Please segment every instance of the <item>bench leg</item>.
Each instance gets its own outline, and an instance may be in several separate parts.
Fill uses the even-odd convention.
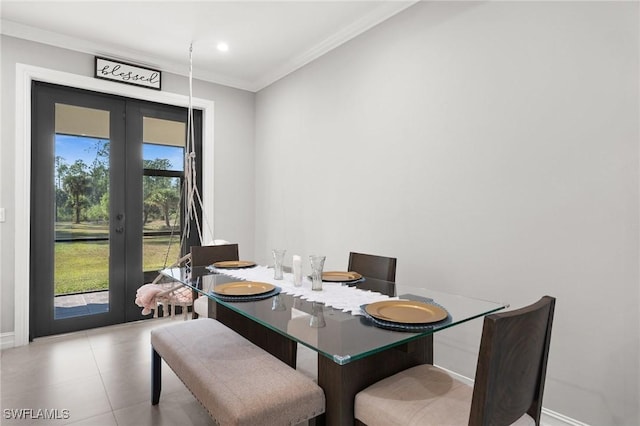
[[[161,391],[161,375],[162,359],[155,349],[152,346],[151,380],[152,405],[158,405]]]

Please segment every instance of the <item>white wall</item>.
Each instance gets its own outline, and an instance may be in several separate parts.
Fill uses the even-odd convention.
[[[639,126],[639,15],[637,2],[422,2],[256,94],[256,257],[265,262],[273,246],[287,247],[289,254],[327,254],[327,268],[345,268],[349,250],[398,256],[398,280],[488,299],[508,301],[514,309],[548,294],[558,297],[544,404],[546,408],[593,425],[640,425],[639,402],[639,173],[638,156]],[[479,320],[437,335],[436,363],[470,377],[474,375],[481,325]]]
[[[214,101],[214,155],[203,159],[203,167],[214,167],[213,181],[215,197],[214,212],[208,219],[215,232],[215,236],[239,243],[241,255],[252,259],[254,243],[254,192],[254,112],[255,97],[254,93],[194,80],[193,97]],[[0,314],[0,331],[3,337],[12,335],[14,328],[14,290],[16,285],[24,285],[24,279],[14,271],[15,219],[17,215],[29,215],[15,209],[15,168],[16,139],[15,135],[16,109],[15,85],[17,63],[72,73],[85,77],[93,77],[94,56],[9,37],[1,36],[1,55],[2,113],[0,155],[0,207],[6,207],[7,221],[0,224],[0,277],[1,281]],[[164,73],[162,92],[188,95],[188,82],[185,77]],[[198,58],[194,52],[194,62]],[[184,68],[188,72],[188,62]]]

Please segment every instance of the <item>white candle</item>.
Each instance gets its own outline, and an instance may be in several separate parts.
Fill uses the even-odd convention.
[[[301,256],[297,255],[293,255],[292,267],[294,278],[294,286],[298,287],[302,285],[302,273]]]

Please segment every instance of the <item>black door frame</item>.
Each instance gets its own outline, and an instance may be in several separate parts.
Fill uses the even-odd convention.
[[[187,122],[187,112],[185,108],[155,104],[149,102],[129,99],[126,106],[127,125],[126,132],[126,141],[143,141],[143,117],[150,117],[174,121],[182,121]],[[142,177],[144,173],[141,151],[142,144],[128,144],[128,157],[137,159],[137,162],[128,161],[127,174],[136,178],[131,180],[126,195],[126,217],[142,218],[143,203],[142,196]],[[148,282],[158,274],[146,272],[139,268],[126,268],[125,281],[125,321],[129,322],[150,317],[142,316],[140,307],[133,303],[138,288],[144,283]],[[134,264],[142,265],[142,251],[143,231],[141,226],[128,231],[126,241],[127,261]],[[202,112],[196,110],[193,117],[194,135],[194,148],[197,159],[202,158]],[[199,245],[199,236],[194,231],[187,237],[181,256],[186,252],[191,245]],[[197,161],[197,186],[202,189],[202,161]],[[197,207],[198,220],[202,223],[202,215],[201,206]],[[192,230],[196,229],[194,221],[189,225]],[[182,212],[180,222],[184,224],[185,218]]]
[[[126,226],[127,222],[141,218],[142,204],[142,116],[182,120],[187,121],[187,108],[156,103],[34,81],[32,85],[32,151],[30,277],[30,314],[29,341],[36,337],[143,319],[141,311],[134,303],[136,290],[144,283],[142,264],[142,227]],[[53,296],[53,251],[54,235],[50,212],[54,200],[50,185],[42,183],[53,178],[52,161],[35,161],[39,158],[53,158],[53,144],[37,140],[55,131],[53,107],[56,101],[110,111],[111,183],[113,187],[128,188],[124,193],[110,195],[110,218],[123,217],[120,221],[110,221],[110,309],[108,313],[54,320]],[[197,158],[202,158],[202,111],[194,111],[195,146]],[[126,232],[113,232],[114,228],[123,226]],[[125,127],[125,117],[130,117]],[[196,167],[201,169],[201,160]]]

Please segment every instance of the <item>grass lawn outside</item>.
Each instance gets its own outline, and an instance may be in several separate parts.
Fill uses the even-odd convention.
[[[108,280],[109,241],[75,241],[73,242],[56,242],[55,247],[55,295],[108,290]],[[144,237],[143,250],[143,271],[156,271],[163,268],[169,245],[170,236],[162,236]],[[107,225],[82,223],[78,224],[63,223],[56,226],[57,238],[67,239],[71,238],[108,237]],[[170,252],[166,264],[172,264],[178,258],[180,234],[173,236]],[[154,228],[145,226],[145,230],[158,230]]]

